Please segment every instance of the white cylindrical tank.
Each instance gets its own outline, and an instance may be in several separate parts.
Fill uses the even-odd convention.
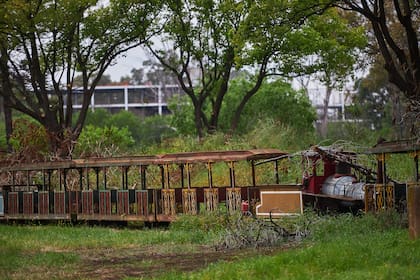
[[[364,200],[364,183],[359,182],[355,182],[355,178],[351,176],[339,176],[341,177],[329,176],[325,181],[322,186],[321,191],[322,194],[347,197],[359,200]]]

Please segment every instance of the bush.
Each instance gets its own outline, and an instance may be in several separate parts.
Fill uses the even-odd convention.
[[[44,127],[34,120],[23,117],[20,117],[15,119],[13,123],[13,132],[10,139],[10,143],[15,153],[14,156],[19,160],[30,161],[39,160],[43,160],[48,153],[49,149],[48,135]]]
[[[81,134],[76,145],[75,154],[81,157],[101,157],[114,156],[126,151],[134,145],[134,141],[130,133],[127,128],[120,129],[114,126],[108,127],[96,127],[92,125],[87,125],[84,129]]]
[[[124,129],[126,128],[137,145],[143,148],[156,143],[159,144],[161,140],[175,134],[174,130],[170,125],[170,119],[166,116],[160,116],[140,117],[129,111],[122,110],[114,115],[103,109],[97,109],[93,112],[89,112],[87,116],[85,126],[89,125],[102,128],[107,127],[114,127],[120,129]]]

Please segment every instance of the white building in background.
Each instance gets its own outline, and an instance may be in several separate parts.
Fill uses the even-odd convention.
[[[352,105],[352,101],[354,93],[347,89],[340,90],[342,91],[334,90],[331,94],[328,107],[328,116],[330,120],[335,121],[342,120],[346,119],[345,107]],[[323,111],[324,101],[326,93],[325,88],[319,87],[312,87],[308,89],[308,95],[312,105],[316,108],[318,117],[322,115]]]
[[[112,113],[116,113],[122,110],[130,111],[139,116],[165,115],[170,113],[168,107],[168,103],[173,96],[185,94],[179,86],[175,85],[168,85],[164,86],[156,85],[120,85],[116,86],[97,86],[92,97],[90,107],[93,111],[97,108],[102,108],[107,110]],[[330,120],[334,121],[341,120],[345,120],[345,107],[352,104],[352,93],[346,89],[342,91],[334,91],[330,97],[328,114]],[[323,105],[325,94],[325,89],[321,87],[308,87],[308,94],[313,106],[316,108],[318,116],[322,116]],[[81,108],[82,100],[82,90],[75,88],[73,98],[73,106],[76,110]]]
[[[92,97],[90,107],[93,110],[100,108],[106,109],[112,113],[116,113],[122,110],[130,111],[137,115],[141,116],[162,115],[170,113],[168,107],[168,103],[171,98],[176,95],[182,95],[183,92],[178,85],[168,85],[164,86],[156,85],[119,85],[117,86],[97,86]],[[73,102],[73,108],[80,109],[82,105],[83,91],[76,88],[74,89]]]

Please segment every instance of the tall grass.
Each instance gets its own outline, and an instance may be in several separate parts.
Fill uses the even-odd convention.
[[[302,243],[298,248],[281,250],[272,256],[257,256],[235,262],[222,262],[213,264],[202,270],[194,273],[177,274],[171,273],[164,275],[160,279],[417,279],[420,272],[420,240],[413,241],[409,239],[404,220],[399,214],[388,212],[377,215],[363,215],[357,216],[344,214],[336,216],[319,216],[314,213],[307,213],[305,219],[309,218],[312,222],[310,228],[312,232],[311,237]]]

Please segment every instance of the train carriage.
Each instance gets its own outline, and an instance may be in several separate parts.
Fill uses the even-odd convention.
[[[257,150],[198,152],[168,154],[153,156],[140,156],[105,158],[75,159],[76,160],[13,165],[3,165],[0,169],[2,178],[0,208],[0,219],[7,221],[16,220],[38,220],[117,221],[170,222],[179,214],[192,214],[224,208],[227,212],[244,211],[266,211],[261,203],[260,195],[268,192],[286,195],[293,200],[283,200],[284,207],[277,207],[271,210],[279,215],[302,212],[300,186],[280,185],[277,164],[274,164],[273,181],[269,183],[259,183],[256,165],[259,161],[286,155],[286,153],[273,149],[255,149]],[[207,169],[206,184],[194,185],[192,173],[196,174],[199,167]],[[214,178],[213,168],[224,168],[224,179]],[[244,168],[237,169],[238,164],[245,164],[247,176],[237,176],[239,171],[243,172]],[[239,177],[248,177],[241,181]]]

